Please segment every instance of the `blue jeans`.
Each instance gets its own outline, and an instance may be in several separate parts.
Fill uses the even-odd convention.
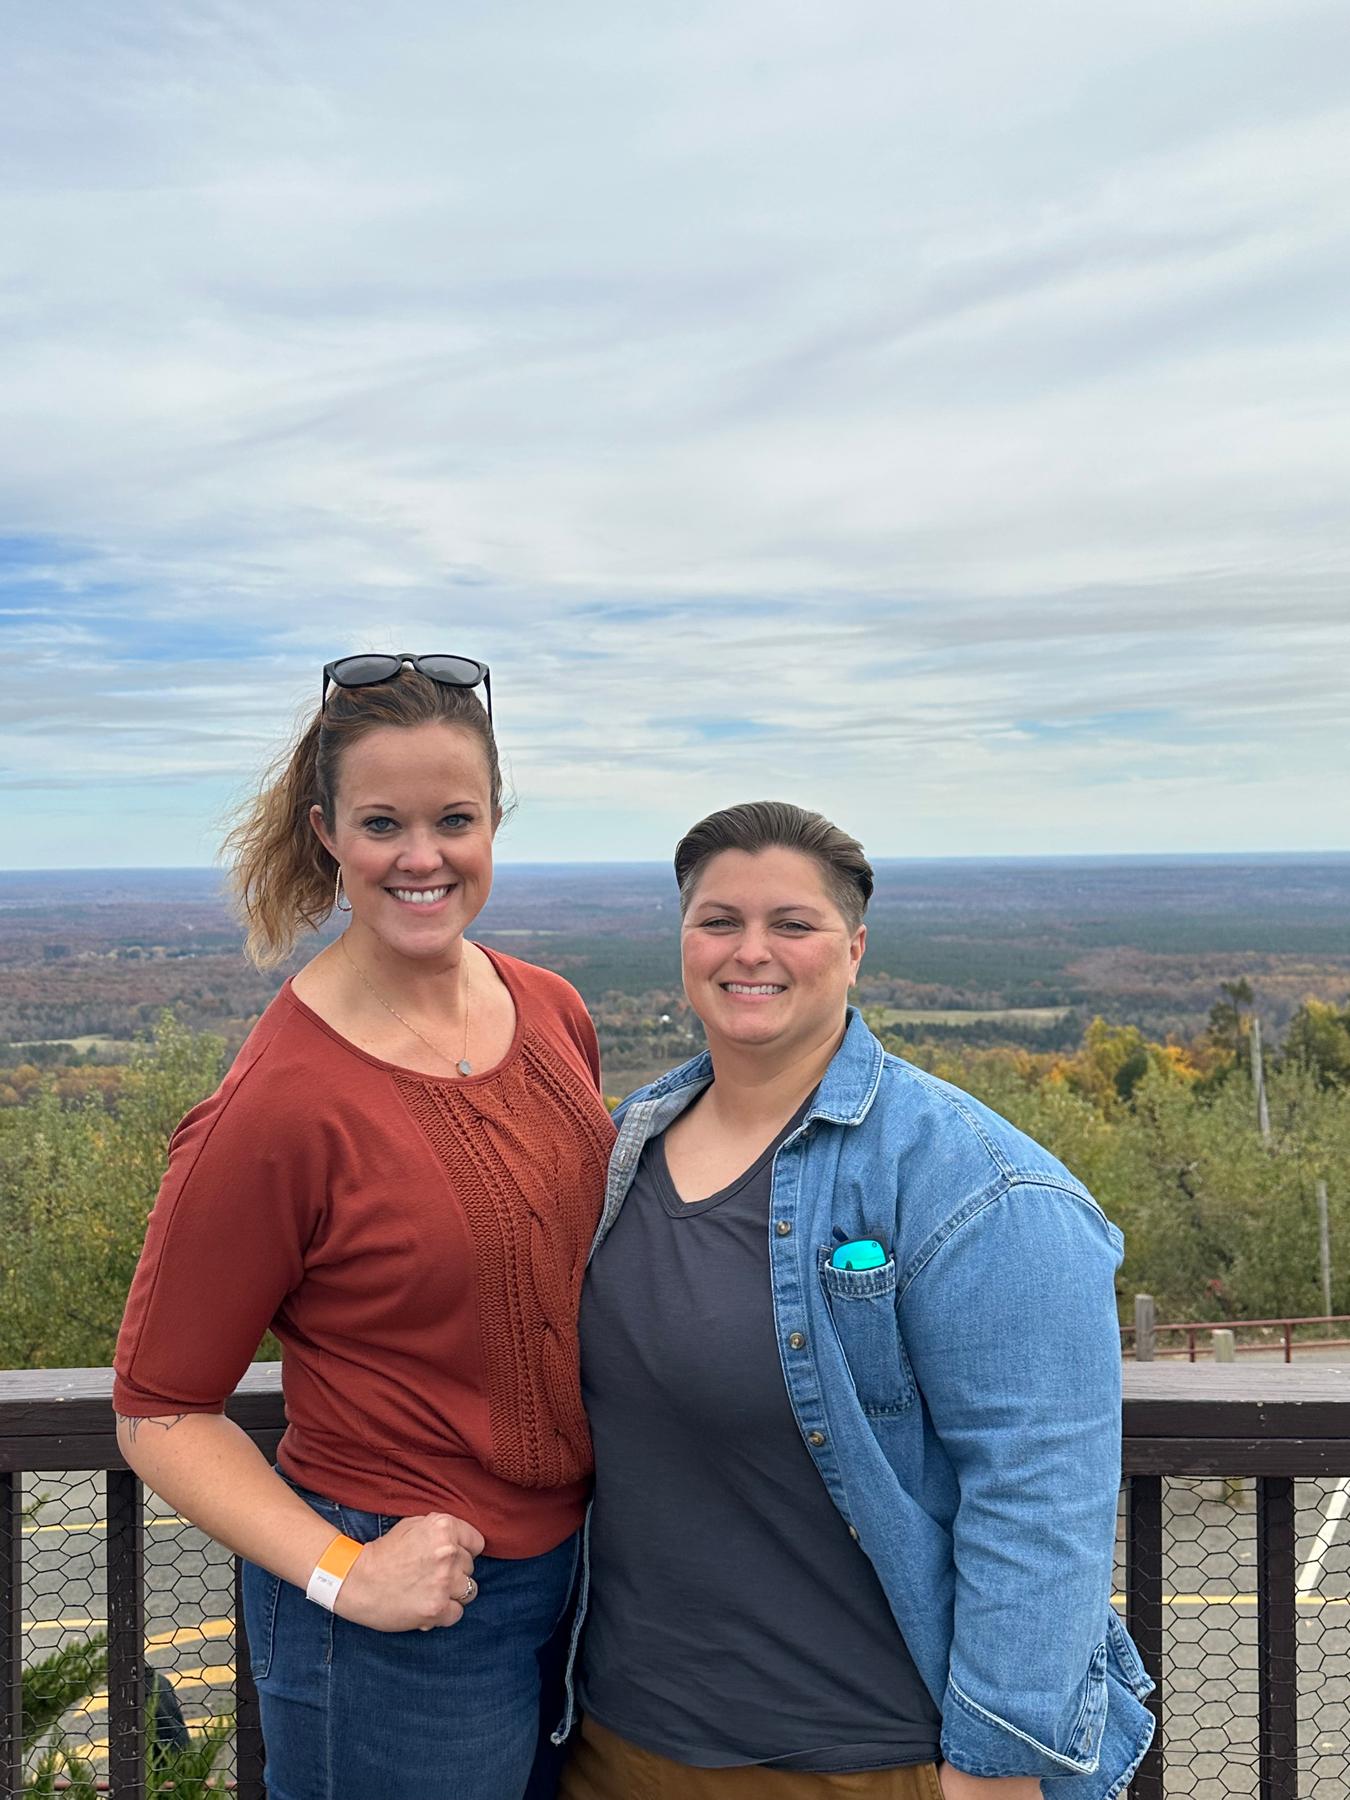
[[[541,1696],[556,1656],[577,1566],[577,1535],[542,1556],[517,1560],[478,1557],[474,1572],[480,1591],[458,1624],[426,1632],[382,1633],[330,1614],[288,1583],[248,1563],[244,1563],[244,1612],[252,1669],[260,1698],[269,1800],[509,1800],[544,1800],[554,1789],[557,1759],[547,1748],[549,1717],[541,1733]],[[397,1522],[395,1517],[358,1511],[298,1488],[298,1493],[336,1529],[363,1543],[381,1536]]]

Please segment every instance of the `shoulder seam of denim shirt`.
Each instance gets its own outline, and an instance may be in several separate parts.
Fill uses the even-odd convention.
[[[955,1113],[978,1140],[997,1167],[1007,1176],[1013,1172],[1006,1156],[964,1101],[964,1097],[960,1092],[938,1078],[898,1057],[888,1054],[887,1061],[898,1077],[926,1089],[933,1099]]]
[[[960,1229],[989,1207],[1014,1196],[1019,1190],[1032,1189],[1058,1194],[1095,1214],[1116,1246],[1123,1247],[1123,1239],[1118,1229],[1106,1217],[1092,1196],[1071,1183],[1048,1178],[1040,1172],[1016,1172],[1009,1176],[998,1176],[988,1187],[971,1196],[963,1207],[948,1217],[916,1250],[900,1274],[897,1285],[897,1302],[903,1297],[907,1289],[932,1259]]]
[[[1009,1184],[1005,1176],[997,1174],[987,1187],[971,1196],[965,1205],[938,1225],[915,1251],[899,1275],[896,1293],[897,1304],[915,1279],[956,1232],[972,1218],[1004,1197],[1009,1190]]]

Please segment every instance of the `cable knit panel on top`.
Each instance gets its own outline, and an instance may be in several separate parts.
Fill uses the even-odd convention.
[[[461,1084],[403,1075],[397,1079],[403,1099],[435,1149],[469,1226],[475,1250],[479,1329],[492,1441],[487,1465],[496,1476],[524,1488],[554,1488],[585,1477],[591,1466],[589,1434],[581,1401],[576,1323],[579,1295],[612,1135],[578,1075],[527,1022],[519,1055],[493,1077]]]

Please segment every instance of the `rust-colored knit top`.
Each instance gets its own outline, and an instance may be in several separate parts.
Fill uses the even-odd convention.
[[[575,990],[552,973],[489,951],[516,1004],[517,1032],[504,1062],[484,1075],[449,1082],[383,1063],[339,1036],[285,986],[258,1022],[218,1092],[189,1113],[176,1133],[118,1341],[114,1408],[126,1416],[221,1410],[270,1325],[281,1342],[288,1423],[278,1461],[299,1484],[359,1509],[401,1515],[442,1509],[471,1520],[484,1534],[489,1555],[521,1558],[552,1548],[580,1524],[590,1479],[590,1445],[580,1398],[576,1320],[581,1278],[599,1210],[613,1129],[598,1090],[598,1052],[593,1027]]]

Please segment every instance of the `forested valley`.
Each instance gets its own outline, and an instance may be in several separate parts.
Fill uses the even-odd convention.
[[[882,865],[857,1003],[889,1049],[985,1101],[1053,1150],[1092,1190],[1127,1238],[1118,1289],[1125,1322],[1137,1291],[1154,1295],[1160,1320],[1230,1321],[1323,1313],[1317,1189],[1325,1188],[1332,1270],[1331,1313],[1350,1313],[1350,858],[1120,864]],[[211,1090],[290,967],[260,974],[239,953],[240,934],[210,870],[59,877],[0,877],[0,1367],[106,1364],[172,1132],[184,1112]],[[504,869],[477,935],[500,948],[559,969],[578,985],[597,1022],[610,1102],[700,1048],[701,1032],[678,987],[678,915],[668,872],[649,865]]]

